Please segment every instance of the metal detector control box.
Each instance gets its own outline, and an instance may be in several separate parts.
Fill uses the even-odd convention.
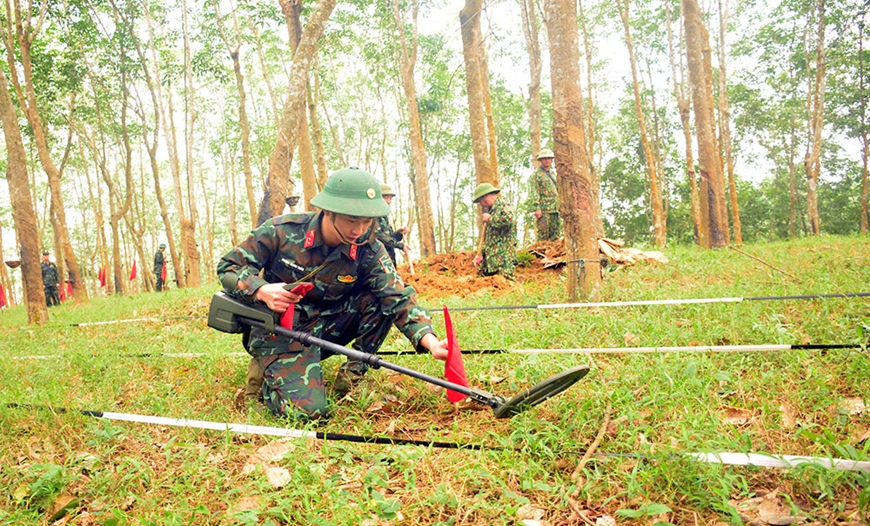
[[[242,333],[247,324],[240,323],[238,318],[242,317],[259,321],[265,325],[267,331],[274,332],[275,321],[272,313],[243,303],[233,298],[225,292],[218,292],[213,295],[208,316],[208,326],[219,331],[229,333]]]

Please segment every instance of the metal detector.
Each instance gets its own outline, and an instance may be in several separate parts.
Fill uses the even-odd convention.
[[[336,354],[340,354],[364,363],[376,369],[382,367],[469,396],[473,401],[491,407],[496,418],[509,418],[541,403],[567,389],[586,375],[589,371],[589,365],[577,366],[555,375],[507,400],[503,397],[480,390],[463,386],[382,360],[379,356],[349,348],[314,337],[307,333],[282,327],[276,324],[273,313],[240,302],[223,292],[218,292],[212,297],[207,326],[228,333],[242,333],[245,326],[255,327],[296,340],[306,346],[315,345]]]

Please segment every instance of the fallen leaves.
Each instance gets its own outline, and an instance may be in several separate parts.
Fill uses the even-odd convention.
[[[273,465],[273,463],[282,459],[286,454],[295,450],[295,446],[287,441],[289,439],[282,439],[263,446],[256,451],[249,459],[242,470],[242,474],[246,475],[254,472],[258,467],[262,467],[269,483],[273,487],[277,489],[286,485],[291,479],[289,471],[283,468]]]
[[[744,409],[732,407],[725,407],[723,410],[722,422],[730,425],[741,426],[748,424],[751,419],[753,414],[751,411]]]
[[[783,526],[803,523],[808,520],[806,516],[793,513],[792,507],[787,503],[780,490],[774,490],[762,496],[749,499],[739,502],[733,500],[728,502],[738,510],[741,520],[750,525],[760,526],[764,525]]]

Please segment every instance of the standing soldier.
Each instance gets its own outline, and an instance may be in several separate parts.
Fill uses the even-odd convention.
[[[476,187],[473,196],[473,202],[481,205],[482,217],[484,232],[484,240],[481,252],[475,256],[473,263],[478,267],[478,274],[484,276],[499,274],[510,280],[514,281],[514,270],[517,264],[516,249],[517,240],[516,225],[510,206],[501,199],[499,194],[501,190],[488,183],[482,183]]]
[[[50,262],[48,251],[44,251],[41,266],[42,276],[47,306],[61,305],[59,291],[60,281],[58,269],[55,263]]]
[[[536,241],[554,241],[560,238],[559,201],[556,179],[551,169],[554,155],[550,149],[542,149],[537,156],[540,165],[533,174],[531,191],[533,212],[536,219]]]
[[[163,290],[165,285],[165,278],[166,274],[164,253],[166,246],[164,243],[159,243],[158,250],[155,254],[154,259],[153,269],[156,279],[156,289],[158,292]]]
[[[340,345],[353,344],[353,349],[374,354],[382,345],[393,323],[418,350],[426,349],[438,360],[447,358],[447,341],[438,339],[433,331],[427,311],[418,305],[414,288],[404,285],[383,246],[374,236],[374,218],[387,216],[391,210],[382,198],[378,181],[371,174],[357,168],[348,168],[333,173],[311,203],[322,211],[279,216],[266,221],[252,232],[244,241],[221,258],[216,270],[225,288],[242,301],[264,304],[276,314],[283,313],[293,306],[293,328]],[[275,415],[308,418],[327,417],[328,411],[320,360],[332,355],[329,351],[256,328],[252,328],[244,341],[246,350],[254,357],[248,371],[246,398],[251,399],[261,393],[266,405]],[[334,384],[335,395],[341,397],[361,380],[368,367],[364,362],[348,361],[341,366]]]
[[[395,231],[390,224],[388,216],[376,217],[376,238],[383,244],[386,249],[387,253],[395,266],[397,262],[396,257],[396,250],[402,250],[407,259],[410,249],[403,241],[404,236],[410,231],[407,227],[402,227]],[[380,187],[384,201],[389,205],[395,195],[390,186],[386,184],[381,184]]]

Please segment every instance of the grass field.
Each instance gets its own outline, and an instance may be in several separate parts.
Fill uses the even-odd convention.
[[[0,524],[17,524],[567,524],[711,524],[782,520],[824,524],[866,524],[870,515],[870,471],[836,471],[811,463],[789,469],[711,464],[695,461],[689,453],[743,452],[870,461],[870,357],[866,348],[745,352],[466,355],[465,366],[472,385],[507,397],[573,365],[590,364],[590,375],[563,394],[510,420],[495,420],[491,412],[452,408],[441,390],[383,369],[370,371],[361,387],[333,407],[331,420],[314,424],[275,419],[261,405],[237,409],[232,401],[247,369],[239,337],[210,330],[204,320],[214,287],[95,299],[82,306],[67,304],[50,310],[51,321],[43,327],[28,326],[22,307],[0,312]],[[870,298],[542,310],[482,310],[452,313],[463,349],[506,349],[651,346],[866,343],[870,329]],[[667,248],[668,265],[642,264],[608,273],[598,301],[819,294],[870,291],[870,237],[824,237],[741,248],[794,276],[790,277],[731,250],[704,251],[686,247]],[[75,410],[102,411],[485,446],[470,450],[269,437],[92,418]],[[523,285],[500,296],[430,297],[420,290],[420,302],[430,308],[563,303],[565,281],[554,272],[551,286]],[[425,356],[389,356],[392,362],[441,377],[444,365]],[[409,350],[409,344],[394,329],[383,350]],[[78,326],[78,322],[154,318],[130,323]],[[328,383],[343,358],[324,361]],[[432,314],[437,331],[443,333],[443,316]],[[165,353],[201,353],[199,357],[168,357]]]

